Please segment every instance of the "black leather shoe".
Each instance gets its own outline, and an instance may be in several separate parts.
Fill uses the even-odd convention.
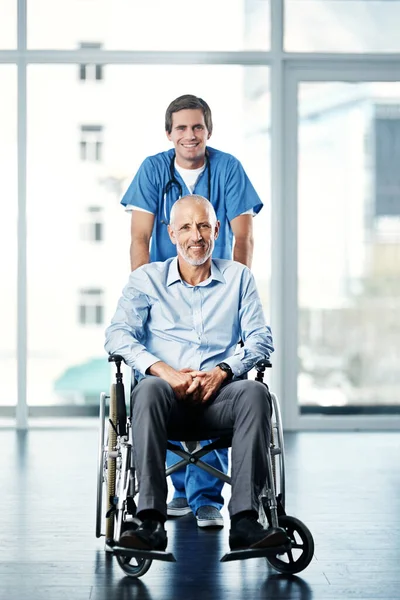
[[[167,546],[167,535],[164,526],[161,522],[152,520],[145,520],[135,529],[131,529],[122,533],[119,542],[120,546],[131,549],[164,551]]]
[[[289,540],[286,533],[282,528],[276,527],[270,527],[265,530],[255,517],[244,517],[230,527],[229,543],[231,550],[258,548],[266,548],[285,545]]]

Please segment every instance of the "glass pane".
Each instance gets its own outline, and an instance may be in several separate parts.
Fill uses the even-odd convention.
[[[400,142],[400,83],[308,83],[300,85],[299,102],[300,121],[299,140],[299,394],[300,404],[327,407],[367,406],[371,410],[385,410],[385,406],[399,405],[400,359],[398,344],[400,333]]]
[[[0,5],[0,49],[15,49],[17,44],[17,0],[1,0]]]
[[[396,52],[400,50],[400,38],[398,34],[400,19],[400,0],[285,0],[285,47],[286,51],[309,52]]]
[[[101,90],[81,86],[78,65],[30,65],[28,69],[28,252],[29,326],[28,403],[35,404],[98,402],[98,393],[106,388],[109,372],[103,347],[105,326],[109,323],[129,271],[130,218],[119,203],[123,193],[146,156],[170,148],[164,129],[164,113],[171,100],[188,91],[186,82],[191,81],[190,92],[204,97],[212,108],[214,125],[211,146],[237,155],[266,205],[255,219],[256,245],[254,268],[265,304],[269,297],[270,252],[269,217],[269,70],[265,67],[207,66],[105,66]]]
[[[2,108],[0,112],[0,168],[1,178],[0,189],[1,207],[0,230],[0,297],[1,301],[0,320],[0,378],[1,384],[0,405],[15,405],[17,397],[17,375],[16,352],[17,332],[16,328],[17,318],[17,209],[18,205],[17,192],[17,93],[17,78],[16,68],[12,65],[0,65],[0,83]]]
[[[251,50],[265,50],[269,48],[269,0],[205,0],[198,6],[186,0],[147,0],[143,2],[132,2],[132,0],[72,0],[61,3],[53,0],[28,0],[28,48],[39,48],[70,49],[79,47],[83,43],[101,44],[104,49],[135,50],[179,50],[183,51],[198,50],[230,51]]]

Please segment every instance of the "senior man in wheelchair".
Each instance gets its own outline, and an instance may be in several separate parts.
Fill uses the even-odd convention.
[[[212,254],[219,227],[214,208],[208,200],[199,195],[190,195],[180,199],[173,205],[168,230],[171,240],[177,246],[177,257],[144,265],[131,273],[111,323],[107,329],[105,347],[108,353],[122,355],[127,364],[133,368],[138,382],[132,393],[132,431],[134,462],[139,484],[137,514],[140,524],[122,533],[119,543],[123,547],[142,550],[166,550],[168,537],[165,530],[167,490],[165,463],[168,438],[193,440],[217,437],[227,431],[232,433],[232,485],[229,509],[231,523],[229,542],[231,550],[280,546],[288,541],[285,531],[278,527],[263,528],[258,521],[259,495],[267,479],[267,453],[269,448],[271,407],[269,391],[265,384],[242,378],[261,359],[268,358],[273,350],[270,329],[265,323],[261,304],[252,273],[244,265],[230,260],[212,259]],[[242,340],[243,346],[239,349],[237,340]]]

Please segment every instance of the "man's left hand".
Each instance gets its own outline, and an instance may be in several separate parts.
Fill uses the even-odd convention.
[[[207,402],[219,389],[224,381],[227,377],[227,374],[218,367],[216,367],[210,371],[190,371],[190,374],[193,378],[193,384],[187,389],[186,393],[189,394],[193,392],[197,387],[197,391],[199,394],[201,403]]]

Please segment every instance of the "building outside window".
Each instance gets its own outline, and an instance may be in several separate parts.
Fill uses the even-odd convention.
[[[91,206],[87,208],[86,214],[85,221],[82,225],[81,232],[81,236],[83,241],[95,242],[100,242],[104,241],[104,232],[103,211],[102,207],[96,206]]]
[[[80,325],[104,325],[104,294],[102,289],[94,288],[80,289],[80,298],[78,316]]]
[[[80,155],[81,161],[101,162],[102,158],[102,149],[103,143],[102,139],[103,127],[102,125],[81,125]]]
[[[82,81],[99,81],[103,80],[103,64],[84,63],[79,64],[79,79]],[[80,48],[83,49],[96,50],[101,49],[102,45],[101,43],[80,42]]]

